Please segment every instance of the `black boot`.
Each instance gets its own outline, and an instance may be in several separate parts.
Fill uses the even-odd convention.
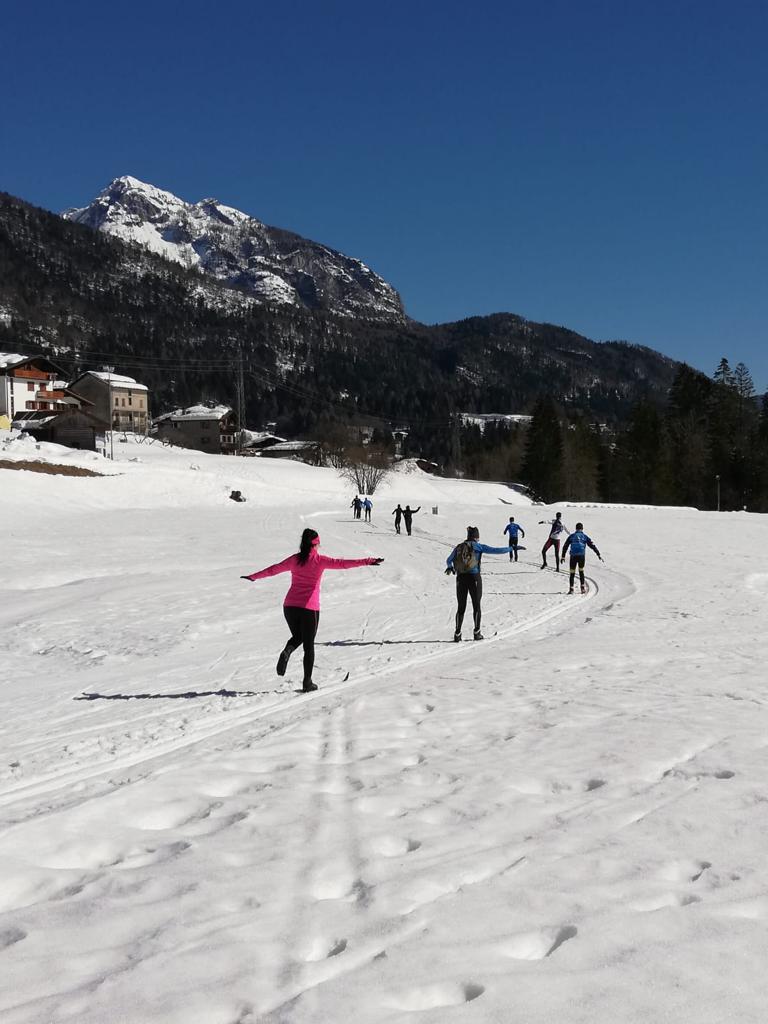
[[[281,653],[278,659],[276,667],[276,672],[278,676],[284,676],[287,669],[288,662],[294,649],[288,644]]]
[[[305,692],[312,692],[318,689],[317,685],[312,682],[312,680],[305,680],[303,684],[302,691]]]

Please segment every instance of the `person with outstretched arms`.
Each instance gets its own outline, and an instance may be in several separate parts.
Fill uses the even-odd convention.
[[[540,568],[543,569],[547,567],[547,552],[551,546],[555,548],[555,559],[556,571],[560,571],[560,546],[563,535],[570,532],[561,519],[561,513],[557,512],[554,519],[550,521],[540,521],[539,524],[549,524],[550,528],[549,536],[541,551],[542,557],[542,564]]]
[[[525,531],[520,525],[516,523],[514,517],[510,517],[509,522],[504,529],[503,534],[508,536],[509,544],[514,550],[510,551],[509,560],[518,562],[518,534],[522,535],[523,539],[525,536]]]
[[[481,566],[482,554],[503,554],[512,551],[511,547],[493,547],[479,543],[479,529],[475,527],[467,527],[467,539],[456,546],[446,560],[446,575],[456,574],[457,610],[455,620],[454,642],[462,641],[462,627],[468,596],[471,598],[473,610],[473,640],[478,641],[484,639],[481,630],[481,611],[482,589]]]
[[[577,522],[575,532],[569,535],[564,544],[561,561],[565,561],[566,555],[570,548],[570,558],[569,569],[570,577],[568,594],[574,594],[574,582],[576,567],[579,571],[581,593],[586,593],[586,588],[584,572],[586,548],[591,548],[595,553],[600,561],[603,561],[600,552],[589,536],[583,532],[583,526],[582,522]]]
[[[420,511],[420,506],[412,510],[408,504],[402,514],[404,519],[408,537],[411,535],[412,525],[412,516]]]
[[[319,553],[320,538],[316,531],[306,528],[302,533],[299,551],[280,562],[257,572],[240,577],[245,580],[254,581],[287,572],[291,572],[291,586],[285,598],[283,610],[291,635],[278,659],[276,671],[279,676],[285,675],[290,657],[298,647],[303,645],[304,652],[303,667],[303,692],[310,692],[318,689],[312,680],[314,661],[314,643],[319,621],[321,580],[325,570],[342,570],[381,564],[383,558],[344,559],[330,558]]]

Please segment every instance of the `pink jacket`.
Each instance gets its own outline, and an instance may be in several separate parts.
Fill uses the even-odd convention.
[[[256,580],[277,575],[290,570],[292,577],[292,583],[284,601],[284,606],[296,607],[320,611],[320,586],[323,573],[326,569],[335,570],[349,569],[374,564],[377,560],[371,557],[360,559],[336,559],[319,554],[316,550],[312,550],[306,563],[300,564],[296,553],[276,564],[247,576],[248,580]]]

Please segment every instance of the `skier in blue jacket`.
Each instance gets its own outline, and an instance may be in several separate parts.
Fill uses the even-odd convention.
[[[566,554],[570,547],[570,561],[569,565],[570,579],[569,595],[574,592],[574,580],[576,568],[578,567],[580,579],[581,593],[585,593],[586,589],[584,572],[586,548],[591,548],[596,554],[599,560],[602,561],[602,557],[598,549],[589,536],[583,532],[583,524],[577,521],[575,532],[569,535],[564,544],[561,562],[565,562]]]
[[[512,547],[493,547],[479,543],[479,529],[475,527],[467,527],[467,539],[456,546],[446,560],[447,567],[445,571],[446,575],[456,574],[457,609],[455,621],[454,641],[459,643],[462,639],[461,631],[468,595],[472,601],[474,625],[473,640],[484,640],[481,630],[481,607],[482,591],[481,564],[482,554],[501,554],[514,551]]]
[[[509,543],[514,548],[509,557],[510,561],[518,562],[518,534],[521,534],[524,539],[525,531],[520,525],[516,523],[514,517],[510,517],[509,522],[505,527],[503,533],[509,536]]]

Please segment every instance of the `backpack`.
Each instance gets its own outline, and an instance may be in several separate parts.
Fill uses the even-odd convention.
[[[479,558],[471,541],[465,541],[457,546],[454,562],[455,571],[459,574],[470,573],[479,566]]]

